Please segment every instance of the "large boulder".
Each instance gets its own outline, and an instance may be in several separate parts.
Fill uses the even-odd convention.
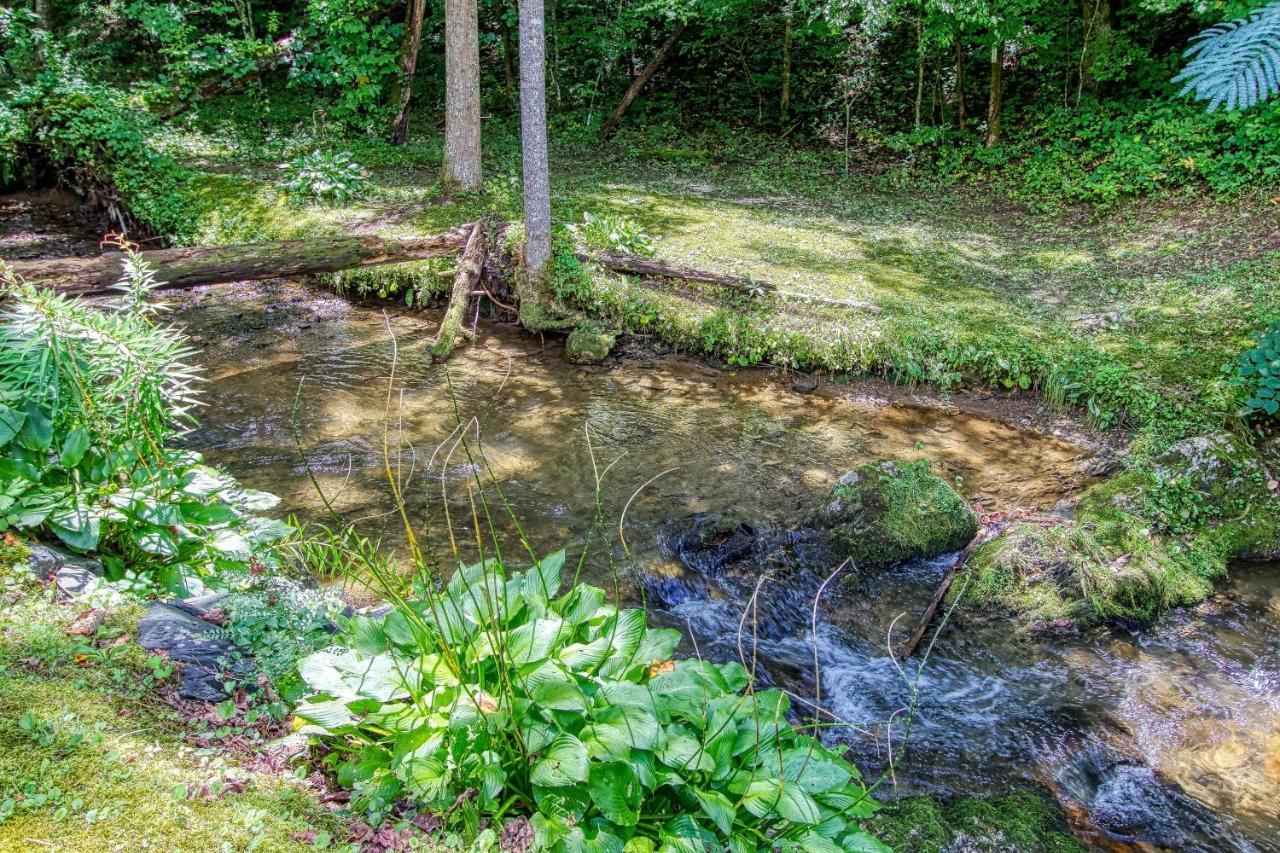
[[[831,491],[828,501],[816,514],[815,524],[827,537],[831,556],[837,560],[851,559],[859,569],[881,568],[908,560],[932,557],[962,549],[978,532],[977,518],[961,496],[944,481],[930,472],[927,463],[885,460],[864,465],[841,477]]]

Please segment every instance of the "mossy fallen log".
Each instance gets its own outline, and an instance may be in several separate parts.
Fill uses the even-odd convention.
[[[387,264],[453,256],[464,246],[473,228],[469,224],[444,233],[419,237],[349,236],[284,241],[267,243],[167,249],[140,252],[140,256],[155,272],[161,287],[168,289],[187,288],[206,284],[316,274]],[[69,295],[93,295],[107,293],[124,275],[125,256],[117,251],[97,256],[10,262],[12,271],[27,282],[47,285]]]
[[[486,253],[485,223],[482,219],[473,225],[464,250],[459,260],[449,301],[439,329],[431,347],[432,356],[440,361],[447,358],[459,338],[469,338],[473,335],[464,327],[467,310],[483,269]]]

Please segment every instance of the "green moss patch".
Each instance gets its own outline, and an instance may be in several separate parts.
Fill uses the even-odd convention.
[[[599,364],[605,361],[610,353],[617,339],[617,334],[606,330],[592,322],[586,322],[576,326],[566,339],[564,353],[566,360],[576,364]]]
[[[1039,794],[1028,790],[1018,790],[1004,796],[991,798],[966,798],[945,806],[930,797],[908,797],[886,803],[882,811],[869,822],[868,829],[897,851],[916,853],[943,853],[950,850],[1015,850],[1027,853],[1082,853],[1086,848],[1071,835],[1061,810]]]
[[[977,533],[977,519],[960,495],[942,479],[930,473],[927,462],[904,463],[892,461],[865,464],[841,478],[833,489],[827,503],[817,514],[818,527],[828,532],[832,555],[839,560],[850,558],[858,568],[877,568],[912,559],[936,556],[963,548]]]

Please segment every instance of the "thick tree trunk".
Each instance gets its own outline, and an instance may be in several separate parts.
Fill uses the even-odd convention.
[[[992,46],[991,53],[990,82],[987,121],[987,129],[985,143],[987,147],[995,147],[1001,143],[1001,120],[1003,92],[1002,87],[1003,68],[1005,55],[1005,42],[1001,40]]]
[[[784,33],[782,51],[780,113],[780,120],[785,123],[788,119],[791,94],[792,49],[794,34],[794,7],[793,0],[788,0],[784,13]]]
[[[518,0],[522,155],[525,233],[524,262],[526,273],[536,281],[545,274],[551,255],[550,233],[551,229],[549,169],[547,143],[545,65],[545,16],[543,0]]]
[[[406,30],[402,41],[400,60],[400,75],[395,79],[389,102],[398,109],[391,123],[390,141],[394,145],[404,144],[407,138],[408,119],[418,56],[420,51],[422,28],[426,4],[426,0],[409,0],[406,18]]]
[[[955,58],[957,125],[962,132],[965,128],[966,118],[966,112],[964,64],[964,55],[961,41],[958,37],[954,42]]]
[[[477,0],[445,0],[446,115],[442,183],[447,192],[478,190],[481,184],[481,144],[480,81],[477,6]]]
[[[467,226],[443,234],[409,238],[362,237],[350,236],[256,244],[158,250],[140,253],[164,288],[186,288],[206,284],[332,272],[361,267],[452,256],[463,246],[471,229]],[[123,275],[124,256],[116,252],[98,256],[13,262],[8,265],[23,280],[52,287],[69,295],[107,294]]]
[[[686,27],[686,23],[681,19],[654,56],[644,67],[640,73],[634,80],[613,112],[600,128],[599,135],[601,139],[606,138],[614,129],[644,87],[668,57]]]
[[[465,326],[467,309],[471,302],[471,296],[479,281],[485,262],[486,231],[483,219],[473,225],[464,250],[459,260],[451,293],[440,328],[431,346],[432,357],[441,360],[447,358],[460,338],[468,339],[472,336]]]

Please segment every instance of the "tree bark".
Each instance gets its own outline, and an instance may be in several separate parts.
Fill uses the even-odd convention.
[[[923,39],[923,8],[916,17],[916,86],[913,123],[914,129],[918,131],[921,127],[921,116],[924,82],[925,53]]]
[[[549,169],[547,143],[545,65],[545,15],[543,0],[518,0],[522,159],[525,231],[524,264],[527,275],[536,280],[545,274],[551,255],[551,222]]]
[[[423,21],[425,12],[426,0],[409,0],[406,16],[406,31],[401,45],[400,72],[393,85],[390,102],[398,110],[391,123],[390,142],[394,145],[403,145],[407,139],[408,119],[417,61],[420,50]]]
[[[964,55],[960,37],[954,41],[955,58],[957,125],[962,132],[965,128],[966,118],[966,104],[964,86],[965,81],[964,72]]]
[[[478,190],[481,184],[481,144],[480,83],[477,0],[445,0],[446,111],[442,184],[446,192]]]
[[[1002,38],[991,47],[990,85],[985,146],[994,147],[1001,143],[1001,120],[1003,92],[1002,87],[1003,66],[1005,57],[1005,43]]]
[[[792,50],[794,34],[794,0],[787,0],[784,15],[784,33],[782,51],[780,110],[780,119],[784,123],[788,120],[791,93]]]
[[[408,238],[388,238],[376,236],[350,236],[256,244],[158,250],[141,252],[141,258],[155,271],[160,287],[168,289],[187,288],[206,284],[322,273],[361,267],[452,256],[465,244],[470,225],[441,234]],[[38,284],[44,284],[68,295],[95,295],[108,293],[124,274],[124,255],[112,252],[97,256],[12,262],[8,265],[21,279]]]
[[[441,360],[446,359],[457,343],[458,338],[470,338],[471,334],[465,327],[467,308],[471,302],[471,296],[478,283],[485,261],[486,232],[484,220],[475,223],[467,240],[465,248],[459,260],[451,293],[440,327],[430,349],[434,359]]]
[[[1078,107],[1083,91],[1097,94],[1098,84],[1093,67],[1110,42],[1113,25],[1113,15],[1110,0],[1082,0],[1081,5],[1083,31],[1076,101]]]
[[[504,14],[500,18],[500,29],[502,41],[505,84],[508,100],[513,103],[517,100],[517,83],[515,67],[515,50],[512,38],[511,29]]]
[[[599,137],[603,139],[610,135],[640,92],[661,66],[671,52],[686,27],[685,21],[679,20],[672,32],[634,80],[613,112],[600,128]]]

